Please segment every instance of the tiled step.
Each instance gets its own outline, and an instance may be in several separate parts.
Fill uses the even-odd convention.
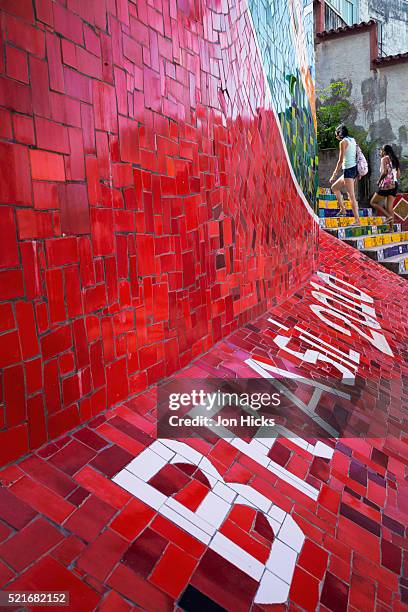
[[[319,208],[324,209],[338,209],[339,207],[336,198],[329,200],[327,200],[319,198],[318,200],[318,204]],[[346,209],[350,209],[351,211],[351,202],[347,200],[344,200],[344,204]]]
[[[408,258],[406,254],[397,255],[390,257],[385,260],[381,262],[386,268],[400,275],[408,280]]]
[[[364,248],[368,248],[381,246],[392,245],[401,243],[408,242],[408,232],[390,232],[381,234],[368,236],[363,239],[364,244]]]
[[[337,237],[348,242],[354,241],[361,237],[374,236],[382,234],[390,233],[390,224],[383,224],[381,225],[353,226],[343,228],[327,229],[328,232]],[[393,232],[401,232],[401,224],[394,224],[393,228]]]
[[[385,217],[373,217],[373,210],[369,208],[358,209],[362,225],[356,226],[350,202],[344,201],[346,213],[340,217],[336,217],[339,211],[336,197],[327,190],[327,193],[319,189],[318,196],[318,209],[319,223],[321,228],[359,250],[385,267],[408,280],[408,232],[401,232],[401,224],[394,224],[391,231],[390,223],[385,223]]]
[[[337,218],[325,218],[319,219],[319,223],[321,228],[329,230],[343,227],[347,227],[351,225],[355,225],[354,217],[339,217]],[[384,217],[362,217],[361,220],[361,224],[364,226],[374,225],[377,226],[384,224]]]
[[[331,192],[331,190],[324,190],[323,192],[321,188],[319,188],[317,194],[318,199],[324,201],[334,201],[336,200],[336,196]],[[349,199],[344,198],[345,203]]]
[[[359,237],[354,237],[346,238],[345,241],[350,244],[361,250],[369,249],[375,247],[388,246],[388,245],[392,246],[396,244],[400,244],[408,241],[408,232],[403,232],[397,231],[391,232],[389,231],[384,233],[380,233],[376,235],[371,235]]]
[[[360,250],[364,252],[364,254],[377,261],[382,262],[390,258],[403,255],[408,255],[408,241],[404,241],[395,244],[383,246],[377,246],[369,248],[361,248]]]
[[[319,218],[332,218],[336,216],[339,211],[338,207],[331,209],[320,208],[318,212]],[[359,213],[360,217],[373,217],[373,210],[370,208],[360,208]],[[351,208],[346,210],[346,217],[353,217],[353,213]]]

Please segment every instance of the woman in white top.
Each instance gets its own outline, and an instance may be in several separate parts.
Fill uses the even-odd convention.
[[[356,224],[361,225],[358,208],[358,204],[355,194],[355,180],[358,176],[357,163],[357,144],[354,138],[349,137],[348,129],[345,125],[341,125],[336,128],[335,134],[339,142],[339,158],[335,169],[330,179],[332,186],[332,191],[336,196],[340,210],[337,216],[347,215],[341,191],[346,190],[350,199]],[[342,168],[342,175],[336,180],[338,173]]]

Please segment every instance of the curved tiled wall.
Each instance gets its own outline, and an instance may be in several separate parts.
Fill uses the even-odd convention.
[[[184,366],[242,324],[294,293],[316,269],[317,227],[300,188],[313,200],[315,151],[312,71],[310,2],[269,3],[264,13],[261,4],[236,0],[164,0],[161,12],[145,1],[47,2],[2,2],[2,52],[0,56],[0,273],[1,463],[7,463]],[[279,19],[272,15],[279,5]]]

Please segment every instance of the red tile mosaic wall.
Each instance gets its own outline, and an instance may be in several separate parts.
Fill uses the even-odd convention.
[[[263,73],[245,2],[115,0],[76,1],[24,0],[1,2],[0,107],[0,203],[1,207],[0,282],[1,333],[0,462],[6,464],[182,367],[244,323],[286,297],[305,282],[316,266],[317,230],[294,185],[273,113],[267,103]]]
[[[69,436],[60,437],[21,461],[0,471],[0,589],[5,590],[69,590],[72,610],[101,611],[142,609],[153,612],[166,610],[261,611],[404,612],[408,610],[407,500],[407,424],[403,404],[406,399],[408,321],[401,308],[408,298],[407,282],[325,232],[320,233],[320,272],[334,275],[327,284],[317,273],[310,280],[327,295],[337,285],[336,298],[354,296],[354,309],[359,297],[369,297],[382,333],[394,355],[387,355],[353,329],[350,336],[321,321],[310,308],[318,302],[311,282],[285,302],[240,328],[176,376],[183,378],[230,378],[254,376],[249,358],[288,372],[324,382],[334,377],[326,362],[308,363],[274,343],[278,334],[290,337],[289,349],[304,350],[297,331],[313,334],[324,355],[355,350],[360,356],[356,381],[366,380],[375,399],[384,399],[384,418],[396,426],[395,435],[385,437],[324,439],[331,456],[324,457],[313,449],[299,446],[299,439],[280,437],[261,464],[255,446],[249,453],[226,440],[189,439],[179,443],[171,464],[161,458],[171,458],[169,440],[156,440],[156,389],[151,389],[95,418]],[[269,570],[285,581],[287,594],[281,598],[277,582],[265,592],[269,599],[259,602],[258,580],[251,575],[251,568],[265,564],[275,545],[279,553],[269,560]],[[218,533],[224,537],[224,550],[202,542],[200,530],[190,522],[199,511],[200,526],[209,529],[212,520],[220,518]],[[247,503],[249,493],[271,505],[273,530],[261,512]],[[166,515],[156,500],[158,495],[170,496],[179,511]],[[400,398],[390,415],[387,409],[387,394]],[[232,559],[224,559],[227,541],[235,546]],[[237,485],[242,495],[228,507]],[[132,470],[138,474],[139,482],[132,492]],[[134,463],[146,452],[152,453],[135,469]],[[203,458],[198,468],[194,462],[194,453]],[[128,473],[118,486],[117,474]],[[202,505],[210,497],[210,488],[213,495],[204,512]],[[344,312],[353,313],[343,300]]]

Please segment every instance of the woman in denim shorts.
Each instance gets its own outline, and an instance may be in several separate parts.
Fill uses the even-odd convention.
[[[357,163],[357,144],[354,138],[350,137],[346,125],[341,125],[336,128],[335,134],[339,142],[339,158],[335,169],[330,179],[332,186],[332,191],[336,196],[340,210],[337,216],[347,215],[341,191],[344,190],[349,194],[356,225],[361,225],[358,208],[358,203],[355,194],[355,180],[358,176]],[[336,180],[341,167],[342,175]]]

